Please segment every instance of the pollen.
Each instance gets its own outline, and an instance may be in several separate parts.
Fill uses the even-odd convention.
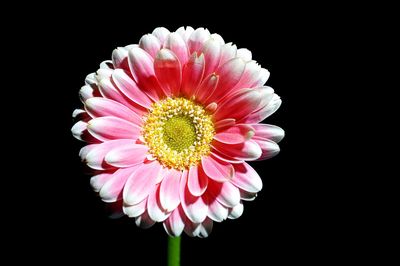
[[[211,149],[210,145],[215,133],[212,117],[202,106],[184,98],[168,98],[153,104],[148,114],[144,119],[145,120],[142,133],[144,141],[149,148],[149,152],[162,164],[166,167],[181,170],[187,169],[192,166],[197,165],[201,160],[202,156],[208,155]]]

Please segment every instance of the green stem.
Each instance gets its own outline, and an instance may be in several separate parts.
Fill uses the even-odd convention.
[[[168,266],[180,266],[180,249],[181,237],[168,237]]]

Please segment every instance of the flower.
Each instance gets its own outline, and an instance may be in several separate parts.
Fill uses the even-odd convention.
[[[89,182],[105,202],[123,201],[123,212],[130,217],[134,217],[138,226],[148,228],[156,222],[162,222],[167,233],[172,236],[179,236],[184,230],[189,236],[208,237],[214,222],[239,218],[243,211],[243,201],[253,200],[262,187],[262,180],[253,168],[245,161],[265,160],[280,152],[277,143],[284,137],[284,131],[279,127],[259,123],[280,108],[281,100],[271,87],[264,86],[270,73],[253,61],[250,50],[238,48],[231,43],[225,43],[220,35],[214,34],[203,28],[181,27],[175,33],[161,27],[141,38],[138,45],[131,45],[114,49],[111,60],[101,62],[99,71],[88,75],[79,93],[85,109],[76,109],[72,116],[79,120],[71,129],[75,137],[90,144],[81,149],[80,157],[95,173]]]

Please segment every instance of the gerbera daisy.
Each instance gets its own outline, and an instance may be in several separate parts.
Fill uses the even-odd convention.
[[[264,86],[270,73],[255,62],[249,49],[239,49],[231,43],[225,43],[222,37],[203,28],[180,27],[175,33],[161,27],[141,38],[138,45],[130,45],[115,49],[112,54],[112,60],[104,61],[97,72],[88,75],[79,93],[85,109],[74,110],[73,116],[79,120],[71,129],[75,137],[90,144],[81,149],[80,157],[95,173],[90,182],[105,203],[123,200],[123,213],[135,219],[137,225],[146,228],[157,222],[162,222],[167,233],[172,236],[179,236],[184,231],[191,236],[207,237],[212,229],[213,221],[220,222],[228,218],[235,219],[242,215],[243,209],[242,201],[253,200],[262,187],[261,179],[254,169],[245,161],[265,160],[277,154],[279,150],[277,143],[284,137],[284,131],[279,127],[259,123],[280,108],[281,100],[271,87]]]

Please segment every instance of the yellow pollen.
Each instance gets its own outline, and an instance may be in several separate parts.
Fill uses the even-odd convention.
[[[205,111],[203,107],[185,98],[168,98],[153,104],[149,113],[145,118],[142,134],[145,142],[149,148],[149,152],[161,163],[166,167],[173,168],[180,170],[187,169],[191,166],[196,165],[201,161],[201,157],[209,154],[210,150],[210,145],[215,133],[212,117]]]

